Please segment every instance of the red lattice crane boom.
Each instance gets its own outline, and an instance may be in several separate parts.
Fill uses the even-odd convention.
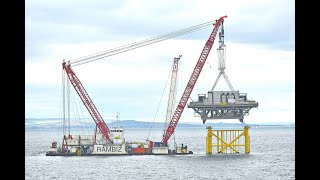
[[[208,39],[203,49],[196,65],[192,74],[184,91],[176,109],[174,113],[166,131],[166,134],[164,135],[162,140],[163,144],[167,144],[167,142],[173,133],[175,129],[183,111],[191,94],[194,87],[203,67],[212,47],[213,46],[216,35],[221,24],[223,24],[224,20],[227,16],[222,16],[218,21],[217,19],[211,34]]]
[[[75,73],[71,68],[70,62],[69,64],[65,64],[67,63],[65,62],[62,63],[63,68],[67,74],[70,81],[87,109],[95,122],[97,126],[101,132],[109,142],[110,140],[109,133],[109,129],[92,101],[89,96],[82,84],[78,78],[75,74]]]

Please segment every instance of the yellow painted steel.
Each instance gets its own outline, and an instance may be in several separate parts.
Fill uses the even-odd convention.
[[[220,105],[223,106],[227,106],[229,104],[226,102],[221,102]]]
[[[77,151],[77,156],[81,156],[81,149],[79,148],[77,148],[76,153]]]
[[[212,135],[211,126],[208,126],[207,129],[208,129],[208,133],[206,139],[206,153],[208,154],[212,154]]]
[[[244,130],[212,130],[212,126],[208,126],[207,129],[208,129],[207,133],[206,142],[206,153],[208,154],[212,154],[212,149],[215,145],[217,148],[217,153],[225,153],[223,154],[230,153],[239,153],[241,149],[240,148],[240,147],[244,147],[244,152],[248,154],[249,152],[250,154],[250,141],[249,130],[249,126],[244,126]],[[214,141],[215,143],[214,145],[213,142],[213,138],[211,137],[215,137]]]
[[[249,130],[248,132],[249,127],[247,126],[244,127],[245,131],[244,129],[245,135],[245,153],[248,153],[246,154],[250,153],[250,141]]]

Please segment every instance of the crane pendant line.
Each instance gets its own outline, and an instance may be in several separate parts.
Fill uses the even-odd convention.
[[[83,102],[88,111],[95,122],[97,126],[101,132],[108,141],[110,141],[109,132],[110,132],[109,129],[91,99],[80,81],[77,77],[74,72],[71,68],[71,65],[69,64],[66,65],[66,61],[62,63],[63,68],[66,72],[68,76],[71,83],[75,89],[79,96]]]
[[[183,111],[191,94],[197,80],[203,67],[212,47],[214,43],[215,38],[219,28],[222,23],[227,16],[223,16],[218,20],[217,20],[214,26],[214,28],[205,45],[203,49],[196,65],[187,85],[182,96],[174,113],[166,131],[166,133],[162,140],[163,144],[167,144],[167,142],[173,133],[175,129]]]

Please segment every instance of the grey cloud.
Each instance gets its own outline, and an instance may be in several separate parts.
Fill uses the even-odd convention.
[[[129,1],[98,1],[93,2],[65,1],[37,2],[28,0],[26,3],[26,53],[27,59],[32,56],[43,53],[45,44],[57,43],[61,42],[66,43],[78,43],[98,41],[124,40],[133,39],[139,37],[153,37],[211,20],[206,17],[203,19],[191,19],[180,17],[174,17],[175,12],[182,10],[186,10],[184,6],[180,6],[167,8],[151,6],[147,4],[143,6],[155,8],[146,10],[151,15],[142,17],[136,14],[127,14],[121,15],[121,8],[125,6]],[[276,6],[271,9],[262,7],[252,8],[245,10],[239,14],[239,21],[232,24],[226,22],[226,41],[254,44],[263,44],[268,48],[272,48],[288,50],[294,50],[295,43],[294,40],[294,6],[290,4],[287,8]],[[188,35],[177,38],[178,39],[203,39],[205,42],[211,31],[213,29],[209,27],[208,28]],[[244,17],[252,16],[248,19]]]

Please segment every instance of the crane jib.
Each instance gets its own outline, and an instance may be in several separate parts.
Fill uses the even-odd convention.
[[[222,23],[227,16],[223,16],[218,20],[217,20],[211,33],[202,51],[194,70],[191,76],[183,94],[174,113],[166,131],[166,134],[164,135],[162,140],[163,144],[167,144],[167,142],[173,133],[182,113],[189,98],[191,94],[195,84],[199,76],[207,58],[214,43],[215,38],[219,28]]]
[[[66,63],[64,62],[62,63],[63,67],[63,68],[66,72],[71,83],[81,99],[91,116],[95,122],[97,126],[101,132],[108,141],[110,141],[109,133],[109,129],[92,101],[81,82],[80,81],[77,77],[72,69],[70,64],[66,65]]]

